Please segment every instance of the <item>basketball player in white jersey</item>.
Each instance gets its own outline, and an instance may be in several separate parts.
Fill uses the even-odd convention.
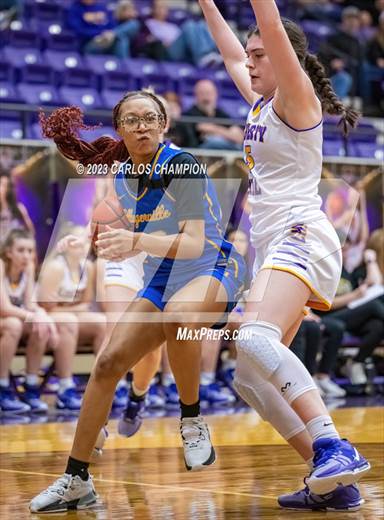
[[[222,55],[227,69],[240,92],[251,106],[245,130],[244,155],[250,172],[251,240],[256,252],[253,280],[246,308],[245,322],[240,330],[248,333],[237,341],[238,359],[235,380],[237,391],[264,419],[269,421],[306,461],[310,469],[305,488],[298,493],[278,497],[281,507],[300,509],[318,509],[357,510],[363,501],[355,484],[371,467],[348,441],[341,439],[309,373],[299,359],[287,348],[300,326],[305,306],[326,310],[331,307],[341,272],[340,244],[333,228],[320,209],[321,201],[318,191],[322,165],[322,113],[340,115],[345,130],[357,122],[357,114],[345,107],[335,94],[322,66],[315,56],[308,53],[308,46],[304,33],[294,22],[281,19],[274,0],[251,0],[258,25],[250,31],[245,50],[223,18],[212,0],[199,0],[211,32]]]

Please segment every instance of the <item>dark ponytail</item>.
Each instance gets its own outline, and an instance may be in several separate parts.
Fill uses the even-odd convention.
[[[47,117],[41,112],[39,118],[42,129],[43,135],[48,138],[53,139],[61,153],[69,159],[76,160],[85,165],[92,164],[106,164],[110,166],[116,161],[123,162],[128,159],[128,152],[123,141],[118,141],[110,137],[103,136],[90,143],[79,138],[78,133],[80,129],[89,129],[93,128],[84,124],[83,118],[83,114],[80,108],[72,106],[58,109]]]
[[[319,97],[322,104],[323,111],[331,115],[339,115],[341,118],[339,123],[342,127],[344,135],[348,134],[350,127],[355,128],[357,124],[359,116],[359,113],[353,109],[345,106],[343,102],[338,97],[334,91],[329,78],[326,75],[324,67],[315,55],[307,53],[305,57],[304,67],[310,78],[314,86],[316,92]]]

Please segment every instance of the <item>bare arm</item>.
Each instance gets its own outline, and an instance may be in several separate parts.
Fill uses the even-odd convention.
[[[94,297],[95,291],[95,277],[96,273],[95,264],[87,259],[86,265],[87,275],[87,285],[82,297],[80,304],[87,304],[87,305],[91,303]]]
[[[359,189],[359,193],[360,197],[359,199],[360,211],[360,238],[359,242],[363,243],[365,247],[369,237],[369,226],[367,213],[366,194],[364,189]]]
[[[24,300],[24,304],[25,308],[33,312],[42,309],[37,303],[36,301],[33,301],[34,297],[35,287],[35,268],[33,263],[31,262],[27,269],[26,268],[27,283]]]
[[[246,66],[246,56],[244,48],[230,27],[225,20],[216,6],[213,0],[198,0],[204,15],[211,33],[219,49],[224,61],[227,70],[239,91],[247,102],[252,105],[259,96],[252,91],[250,79]]]
[[[205,235],[204,237],[205,223],[203,220],[191,220],[187,221],[179,222],[180,233],[172,235],[157,235],[153,234],[139,233],[135,242],[135,249],[146,252],[150,255],[175,259],[193,259],[198,258],[203,254]]]
[[[19,209],[22,215],[25,225],[30,232],[34,235],[35,235],[35,229],[32,221],[25,206],[21,203],[18,204],[18,209]]]
[[[16,317],[24,321],[24,320],[31,319],[33,313],[27,310],[17,306],[13,305],[9,297],[4,285],[5,277],[5,267],[4,263],[0,258],[0,316],[4,318],[9,317]]]
[[[40,274],[39,281],[39,301],[42,307],[48,311],[52,311],[58,308],[58,302],[60,298],[58,293],[61,281],[64,275],[63,268],[57,261],[53,260],[48,262],[43,268]]]
[[[263,43],[266,53],[272,65],[277,81],[277,91],[275,95],[274,105],[279,114],[289,123],[296,128],[300,129],[307,128],[316,124],[320,121],[322,114],[320,102],[317,98],[311,80],[304,71],[296,55],[281,21],[278,9],[274,0],[251,0],[251,4],[255,14]]]
[[[378,265],[377,260],[376,251],[368,249],[364,251],[364,259],[366,267],[367,275],[365,281],[369,286],[374,285],[379,285],[383,283],[383,276]]]
[[[337,296],[334,299],[331,309],[334,310],[340,309],[347,306],[353,301],[363,297],[368,286],[364,283],[354,290],[350,292],[343,295]]]
[[[205,220],[189,220],[180,222],[179,225],[180,232],[172,235],[161,235],[154,233],[151,234],[142,232],[137,233],[124,229],[110,230],[104,233],[99,234],[96,244],[99,256],[111,260],[120,261],[132,255],[131,253],[143,251],[152,256],[156,256],[161,258],[180,259],[192,259],[199,258],[202,254],[204,249],[205,235]]]

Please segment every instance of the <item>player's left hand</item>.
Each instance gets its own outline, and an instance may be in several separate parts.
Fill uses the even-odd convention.
[[[114,229],[107,226],[107,231],[98,234],[98,239],[95,244],[97,248],[97,253],[99,257],[114,261],[121,261],[130,256],[134,249],[134,232],[124,229]],[[136,250],[134,254],[137,254]]]

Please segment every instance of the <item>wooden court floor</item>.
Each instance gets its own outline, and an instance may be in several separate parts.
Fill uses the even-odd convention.
[[[75,423],[56,423],[0,426],[0,520],[42,519],[55,518],[107,520],[111,519],[160,520],[286,519],[293,518],[300,520],[318,519],[325,515],[326,520],[379,520],[383,517],[383,410],[379,408],[349,408],[332,411],[332,416],[343,435],[355,443],[372,464],[372,470],[361,484],[361,493],[367,501],[360,511],[352,513],[307,513],[281,510],[276,503],[276,495],[299,489],[306,468],[299,458],[274,431],[253,412],[227,416],[207,416],[217,455],[216,464],[202,472],[190,473],[185,471],[180,444],[177,418],[157,418],[147,419],[139,433],[131,439],[120,438],[116,433],[116,420],[109,424],[110,435],[102,458],[91,469],[100,499],[93,509],[61,515],[29,515],[27,502],[62,473],[75,427]]]

